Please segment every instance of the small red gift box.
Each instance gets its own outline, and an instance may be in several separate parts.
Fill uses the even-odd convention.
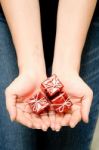
[[[53,75],[45,80],[45,81],[41,83],[41,89],[50,97],[54,96],[54,95],[62,90],[63,86],[63,85],[60,81],[55,74]]]
[[[31,99],[30,98],[28,102],[33,112],[33,113],[38,114],[45,112],[45,108],[46,110],[49,105],[50,107],[50,104],[45,95],[41,92],[38,92],[34,95],[33,96]]]
[[[65,113],[69,110],[71,109],[72,103],[68,98],[67,94],[64,92],[62,92],[52,100],[51,101],[53,107],[56,112],[61,113]]]

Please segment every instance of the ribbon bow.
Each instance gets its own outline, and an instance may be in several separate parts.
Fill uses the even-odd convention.
[[[50,90],[50,92],[56,91],[56,89],[60,89],[62,87],[61,82],[56,78],[58,77],[54,76],[51,81],[50,79],[49,82],[47,80],[46,84],[45,82],[46,88]]]
[[[71,107],[72,104],[70,100],[66,100],[64,103],[60,104],[53,104],[60,107],[56,108],[56,111],[61,112],[59,113],[63,112],[65,107],[69,107],[67,108]]]
[[[29,102],[30,105],[31,103],[31,106],[34,112],[36,111],[37,113],[42,107],[41,106],[45,105],[47,101],[46,100],[44,97],[40,98],[38,98],[38,95],[34,96]]]

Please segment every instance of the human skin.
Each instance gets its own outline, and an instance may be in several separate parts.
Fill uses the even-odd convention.
[[[7,87],[5,91],[6,99],[6,103],[7,109],[10,115],[11,120],[16,121],[22,124],[31,128],[35,128],[40,129],[46,131],[50,124],[50,121],[47,115],[38,116],[34,114],[30,115],[29,113],[24,114],[22,110],[17,107],[17,105],[21,107],[22,108],[24,108],[24,105],[22,105],[24,101],[22,98],[23,96],[24,98],[28,97],[40,87],[40,83],[44,80],[46,79],[46,73],[44,59],[43,50],[42,39],[41,30],[40,15],[39,8],[39,4],[38,0],[15,0],[1,0],[1,4],[10,29],[14,44],[17,56],[18,65],[19,71],[19,76]]]
[[[86,123],[88,122],[89,118],[90,107],[92,102],[93,96],[93,92],[91,88],[83,81],[79,75],[81,56],[86,38],[87,34],[96,5],[97,0],[77,0],[76,2],[73,0],[60,0],[59,2],[57,18],[57,25],[56,36],[55,47],[53,65],[52,72],[53,74],[57,74],[60,79],[63,83],[66,91],[70,96],[75,97],[75,99],[72,99],[73,104],[72,111],[71,113],[63,115],[53,115],[53,119],[51,116],[51,126],[53,130],[59,131],[61,127],[61,126],[65,126],[68,125],[71,127],[75,127],[75,126],[81,119]],[[61,72],[60,70],[61,67]]]
[[[66,92],[77,98],[82,97],[87,98],[81,102],[76,99],[78,101],[73,100],[72,114],[62,115],[55,114],[55,112],[49,112],[49,119],[47,115],[41,117],[35,116],[33,113],[32,119],[28,115],[29,119],[27,120],[19,117],[23,115],[22,112],[16,113],[16,102],[19,104],[18,98],[16,101],[16,96],[23,97],[29,95],[34,91],[39,88],[40,84],[46,77],[42,43],[41,34],[40,23],[39,6],[37,0],[32,1],[32,0],[27,1],[25,0],[17,1],[9,0],[9,2],[6,0],[1,0],[1,4],[8,22],[8,23],[12,36],[16,50],[18,61],[19,75],[6,90],[6,100],[7,108],[10,114],[12,120],[15,120],[29,127],[37,128],[41,128],[46,131],[50,124],[49,121],[50,118],[52,130],[60,131],[61,126],[66,125],[70,125],[68,126],[73,127],[82,119],[86,122],[88,122],[88,116],[93,96],[93,92],[79,76],[80,63],[81,55],[86,37],[87,33],[96,4],[96,0],[92,0],[84,1],[86,0],[81,0],[76,3],[72,0],[60,0],[58,10],[56,39],[53,66],[52,73],[58,74],[58,76],[65,86]],[[60,68],[64,68],[64,70],[60,72]],[[19,114],[19,116],[17,119],[16,114]],[[43,123],[45,119],[46,124]],[[25,85],[29,85],[26,88]]]

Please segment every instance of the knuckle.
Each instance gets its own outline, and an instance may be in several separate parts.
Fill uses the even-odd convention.
[[[5,95],[7,96],[10,92],[10,90],[8,86],[5,90]]]
[[[93,91],[90,87],[89,93],[91,98],[93,98]]]
[[[28,127],[30,128],[34,128],[33,127],[32,123],[28,123]]]
[[[9,107],[6,101],[6,109],[9,113]]]
[[[8,106],[6,106],[6,109],[9,113],[9,109]]]
[[[9,93],[9,89],[8,86],[5,90],[5,94],[6,102],[5,100],[6,104],[5,102],[6,106],[6,109],[9,113],[10,108],[9,107],[8,97]]]
[[[8,88],[6,88],[5,90],[5,94],[6,96],[8,92]]]

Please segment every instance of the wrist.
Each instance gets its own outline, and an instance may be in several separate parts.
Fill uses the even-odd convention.
[[[72,62],[66,61],[65,62],[61,60],[61,64],[58,60],[57,62],[53,61],[53,65],[52,70],[53,73],[56,72],[60,74],[65,74],[63,73],[68,74],[75,74],[79,75],[80,68],[80,64],[75,64],[77,65],[70,63]]]
[[[29,61],[31,62],[26,62],[23,64],[18,64],[19,70],[19,75],[21,75],[25,74],[33,78],[34,75],[38,77],[39,76],[44,76],[45,78],[46,74],[46,70],[45,65],[43,62],[39,62],[35,61],[37,62],[33,61],[35,62]]]
[[[41,85],[41,81],[42,82],[47,78],[46,73],[40,70],[40,71],[36,69],[30,69],[32,70],[26,69],[28,70],[25,70],[19,73],[19,76],[23,78],[24,77],[28,80],[32,82],[33,80],[34,84],[35,82],[37,86],[38,84],[38,87],[40,83]]]
[[[69,83],[73,80],[71,79],[75,80],[80,77],[78,72],[76,70],[68,69],[62,70],[64,69],[53,69],[52,72],[52,74],[56,74],[62,83]],[[60,70],[61,70],[61,71],[60,72]]]
[[[18,63],[19,73],[30,72],[31,72],[31,73],[35,71],[36,72],[43,72],[41,73],[45,72],[44,73],[46,72],[45,66],[44,59],[42,55],[38,56],[37,54],[37,56],[35,55],[31,56],[33,55],[28,55],[30,56],[20,58],[19,56],[18,59]]]
[[[73,71],[78,73],[79,75],[80,67],[81,57],[81,53],[76,51],[77,50],[67,47],[62,47],[58,46],[60,47],[55,47],[54,56],[53,63],[53,67],[56,68],[57,68],[58,65],[58,68],[63,68],[67,70],[70,70],[70,72]]]
[[[24,73],[28,74],[26,73],[31,74],[33,74],[35,71],[35,74],[46,74],[46,72],[45,67],[37,65],[32,64],[34,65],[30,64],[31,65],[27,64],[26,65],[19,67],[19,74],[26,74]]]
[[[67,69],[69,68],[61,69],[57,68],[53,68],[52,70],[52,74],[56,74],[57,76],[61,76],[70,77],[70,78],[75,75],[75,76],[79,76],[79,75],[78,71],[71,68]]]

